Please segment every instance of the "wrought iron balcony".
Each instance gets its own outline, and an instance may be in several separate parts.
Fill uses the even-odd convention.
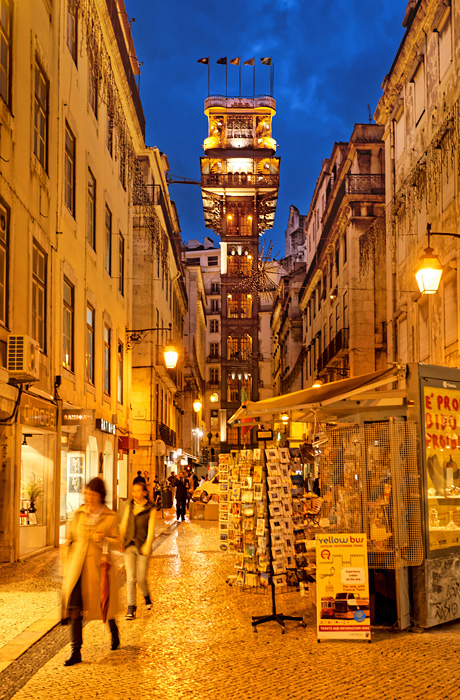
[[[275,188],[279,188],[279,175],[275,174],[266,174],[238,173],[220,173],[202,174],[201,179],[201,183],[203,187],[236,187],[234,186],[253,188],[264,187]]]
[[[176,432],[163,423],[157,423],[157,439],[161,439],[167,446],[176,447]]]
[[[328,345],[321,355],[317,363],[317,371],[319,372],[325,368],[334,358],[342,352],[348,350],[349,346],[349,328],[342,328]]]
[[[385,193],[385,174],[349,174],[346,178],[346,194],[359,195],[373,194],[382,195]]]

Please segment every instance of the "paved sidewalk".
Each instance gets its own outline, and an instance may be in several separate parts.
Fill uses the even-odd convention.
[[[286,635],[273,623],[262,625],[256,635],[251,629],[251,616],[270,612],[270,596],[252,594],[227,585],[224,580],[233,570],[233,557],[219,550],[218,523],[201,521],[174,524],[166,537],[160,538],[151,558],[149,580],[153,603],[152,612],[147,611],[138,592],[138,618],[133,621],[120,620],[121,647],[112,653],[107,626],[92,621],[84,628],[83,663],[67,669],[62,664],[69,653],[69,644],[59,650],[14,695],[14,700],[48,700],[53,696],[62,700],[97,698],[116,700],[133,700],[143,697],[153,700],[306,700],[361,700],[367,698],[382,700],[458,700],[460,693],[460,623],[448,624],[421,634],[373,629],[372,644],[347,641],[317,643],[314,610],[298,593],[281,594],[277,600],[277,610],[286,614],[303,615],[308,627],[304,629],[296,622],[286,622]]]
[[[0,565],[0,673],[49,631],[60,622],[61,560],[61,548],[54,548],[22,561],[8,565]],[[174,509],[164,511],[164,520],[157,516],[156,527],[156,541],[175,521]],[[115,566],[119,568],[123,567],[123,554],[115,553]]]

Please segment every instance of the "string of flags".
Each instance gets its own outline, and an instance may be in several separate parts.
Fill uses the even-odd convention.
[[[263,57],[259,59],[261,63],[263,65],[272,66],[272,57]],[[237,57],[228,60],[229,64],[240,66],[241,64],[241,57]],[[209,65],[210,59],[209,56],[198,59],[197,62],[202,64]],[[255,57],[250,59],[243,62],[245,66],[255,66]],[[227,65],[227,57],[222,57],[217,60],[216,63],[222,65]]]

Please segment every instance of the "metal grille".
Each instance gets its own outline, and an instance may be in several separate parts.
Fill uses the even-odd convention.
[[[423,559],[420,482],[417,464],[416,426],[414,422],[391,422],[372,423],[327,430],[322,441],[320,462],[323,502],[320,525],[328,531],[332,529],[343,532],[366,532],[368,539],[369,566],[373,568],[393,569],[421,564]]]

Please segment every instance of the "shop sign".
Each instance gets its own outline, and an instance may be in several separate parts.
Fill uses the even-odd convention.
[[[456,511],[460,496],[460,471],[458,466],[460,458],[460,391],[457,383],[444,381],[437,386],[423,386],[423,395],[424,418],[423,425],[425,444],[427,492],[429,512],[429,542],[430,550],[440,550],[460,546],[460,520]]]
[[[317,634],[319,640],[336,639],[362,639],[371,641],[370,623],[369,592],[367,554],[367,537],[364,533],[351,534],[324,533],[316,535],[317,582],[316,586],[317,608]]]
[[[107,421],[103,419],[96,419],[96,429],[97,429],[110,434],[115,435],[116,431],[116,425]]]
[[[94,409],[79,409],[76,408],[72,409],[63,409],[62,414],[62,426],[70,426],[81,425],[90,426],[94,425],[94,416],[95,412]]]
[[[270,429],[267,429],[263,430],[258,430],[256,434],[257,434],[257,440],[261,441],[268,440],[273,440],[273,431]]]
[[[54,405],[37,397],[26,394],[22,395],[20,409],[20,423],[23,425],[51,431],[56,431],[57,421],[57,407]]]

